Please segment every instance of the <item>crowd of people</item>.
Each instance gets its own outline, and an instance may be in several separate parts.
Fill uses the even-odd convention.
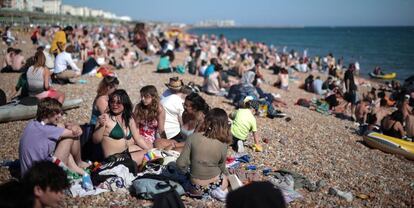
[[[31,37],[32,42],[37,49],[33,57],[25,60],[19,49],[12,48],[14,39],[2,38],[9,46],[2,72],[20,72],[21,76],[11,97],[15,97],[20,92],[18,99],[23,100],[26,96],[39,99],[36,118],[28,123],[20,139],[19,152],[20,168],[23,186],[29,184],[35,198],[34,204],[52,205],[42,199],[41,193],[51,191],[58,194],[69,185],[58,170],[49,173],[58,175],[59,182],[49,181],[32,182],[37,167],[54,169],[53,164],[35,162],[46,160],[51,161],[68,172],[81,175],[83,188],[91,191],[94,187],[94,178],[89,168],[93,166],[82,157],[82,137],[94,143],[87,151],[92,152],[94,160],[99,160],[103,164],[114,163],[123,158],[134,164],[128,167],[131,173],[138,173],[148,162],[148,154],[153,148],[176,151],[180,153],[176,161],[177,168],[183,175],[187,175],[191,185],[187,191],[194,196],[209,197],[228,202],[228,207],[244,207],[237,203],[254,189],[247,186],[238,192],[232,192],[227,196],[229,186],[226,160],[230,147],[237,153],[245,152],[246,143],[252,134],[253,150],[257,152],[263,151],[256,115],[273,118],[286,116],[281,110],[287,106],[279,94],[265,92],[260,85],[271,82],[282,90],[290,91],[289,83],[292,78],[309,74],[303,86],[305,90],[316,94],[327,103],[331,112],[348,114],[368,130],[380,131],[387,135],[399,138],[413,137],[414,129],[414,94],[395,83],[392,88],[374,89],[362,95],[358,90],[359,82],[355,75],[359,69],[359,63],[351,63],[345,71],[342,58],[336,61],[332,53],[323,58],[309,58],[306,51],[301,55],[294,51],[280,51],[263,43],[255,43],[247,40],[229,41],[223,36],[188,36],[182,39],[169,37],[157,26],[147,27],[140,23],[133,28],[125,26],[109,27],[80,27],[48,28],[36,27]],[[74,83],[81,75],[102,75],[91,110],[90,124],[93,128],[89,133],[75,122],[60,123],[65,94],[53,88],[52,83],[62,84]],[[204,78],[200,86],[193,83],[185,83],[174,74],[166,84],[167,90],[161,92],[153,85],[143,86],[140,90],[140,102],[133,104],[125,89],[118,89],[120,82],[114,72],[118,69],[132,68],[152,60],[153,55],[160,55],[159,63],[154,71],[161,73],[182,73],[183,68],[191,74]],[[202,92],[214,96],[223,96],[230,100],[237,109],[229,114],[221,108],[210,106],[200,94]],[[181,65],[174,62],[176,51],[180,51],[185,45],[190,53]],[[258,184],[269,189],[269,193],[281,194],[266,184]],[[274,206],[284,207],[283,198],[279,197]],[[329,76],[323,81],[324,74],[314,77],[313,73],[326,72]],[[263,70],[272,70],[274,77],[265,76]],[[12,36],[9,28],[6,28],[6,37]],[[84,63],[78,68],[77,61]]]

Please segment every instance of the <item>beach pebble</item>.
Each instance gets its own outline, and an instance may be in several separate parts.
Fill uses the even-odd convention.
[[[353,196],[351,192],[344,192],[339,190],[339,189],[334,188],[330,187],[328,193],[331,195],[337,196],[344,199],[348,202],[352,202],[353,200]]]
[[[287,138],[286,137],[282,137],[279,141],[279,143],[283,144],[281,145],[286,145],[287,141]]]

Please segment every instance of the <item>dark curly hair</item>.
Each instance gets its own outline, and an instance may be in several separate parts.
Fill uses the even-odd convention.
[[[196,111],[201,111],[205,114],[207,114],[210,109],[210,107],[206,102],[203,97],[202,97],[198,94],[193,92],[193,93],[190,94],[186,96],[185,100],[190,101],[192,105],[190,106]]]
[[[109,97],[109,104],[114,101],[117,96],[124,108],[124,110],[122,114],[122,117],[124,121],[126,126],[129,127],[129,122],[132,117],[132,111],[133,109],[131,100],[126,91],[122,89],[118,89],[112,93]],[[116,114],[114,114],[112,109],[112,105],[109,105],[109,115],[113,116]]]

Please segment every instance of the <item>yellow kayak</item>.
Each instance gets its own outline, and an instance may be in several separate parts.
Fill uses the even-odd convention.
[[[377,75],[371,72],[371,73],[368,74],[373,78],[380,79],[395,79],[397,75],[395,72],[381,75]]]
[[[398,154],[403,156],[410,160],[414,160],[414,142],[411,142],[396,138],[392,137],[382,134],[374,132],[372,132],[364,136],[364,142],[371,147],[381,150],[381,151],[393,154]]]

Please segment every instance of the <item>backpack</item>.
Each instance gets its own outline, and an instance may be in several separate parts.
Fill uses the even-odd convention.
[[[154,199],[154,197],[158,194],[170,191],[173,191],[177,193],[177,195],[183,195],[185,192],[182,186],[178,183],[171,180],[165,179],[165,177],[154,175],[147,174],[133,181],[132,189],[133,187],[133,192],[136,196],[141,197],[148,200],[149,199]]]
[[[177,192],[171,187],[170,190],[167,191],[162,193],[156,194],[154,197],[154,201],[153,208],[183,208],[185,207],[180,197]]]

